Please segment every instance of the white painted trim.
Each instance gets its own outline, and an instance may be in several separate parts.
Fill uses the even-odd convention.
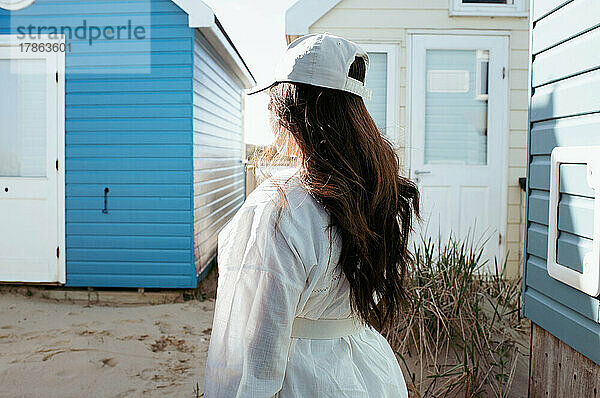
[[[239,54],[226,35],[215,22],[216,18],[212,9],[201,0],[171,0],[179,7],[188,14],[188,24],[190,28],[197,28],[206,38],[236,75],[242,82],[245,88],[251,88],[257,83],[248,68]]]
[[[65,196],[65,122],[65,83],[66,79],[65,66],[65,53],[59,53],[57,61],[58,72],[57,105],[57,110],[58,116],[57,120],[58,148],[57,152],[59,167],[57,171],[58,175],[57,179],[58,183],[57,204],[58,210],[58,231],[60,254],[58,264],[58,268],[59,282],[65,284],[66,280],[66,224],[65,207],[66,209]],[[65,36],[61,35],[60,43],[65,43]]]
[[[548,238],[547,271],[550,276],[593,297],[600,295],[600,156],[600,146],[589,146],[587,147],[555,147],[551,154],[550,185],[548,223],[549,227]],[[592,251],[585,254],[583,262],[583,272],[581,273],[559,264],[557,260],[558,226],[558,210],[560,195],[559,189],[560,173],[560,164],[583,163],[587,164],[587,184],[595,190],[594,205]]]
[[[410,168],[412,157],[413,148],[411,147],[412,133],[411,123],[412,123],[411,111],[412,95],[412,86],[413,76],[412,60],[414,59],[413,50],[413,35],[407,32],[406,39],[406,56],[407,58],[405,63],[406,71],[406,92],[405,105],[406,125],[404,137],[404,146],[405,162],[404,162],[406,177],[411,178],[411,170]]]
[[[286,10],[285,19],[285,35],[303,35],[309,33],[309,28],[329,11],[338,4],[342,0],[297,0],[291,7]]]
[[[505,60],[503,60],[504,66],[505,77],[503,85],[504,109],[501,130],[503,133],[501,142],[504,160],[504,164],[502,176],[501,197],[501,212],[500,216],[502,221],[501,230],[502,241],[500,247],[501,255],[505,255],[507,261],[508,257],[507,249],[508,237],[508,196],[509,174],[510,163],[509,154],[509,146],[511,129],[509,124],[511,109],[510,102],[511,57],[511,35],[504,35]],[[488,91],[491,84],[488,79]],[[488,102],[489,100],[489,92],[488,94]],[[502,272],[506,271],[504,268]]]
[[[465,4],[460,0],[449,0],[449,16],[494,16],[517,17],[528,17],[529,14],[526,9],[526,4],[525,0],[514,0],[514,4]]]
[[[57,180],[57,245],[61,251],[57,262],[57,267],[58,283],[66,284],[66,259],[65,196],[65,98],[65,52],[48,52],[44,53],[38,52],[37,55],[44,55],[47,59],[52,56],[56,56],[56,64],[58,76],[56,101],[57,107],[56,129],[57,137],[57,158],[59,165]],[[61,44],[66,44],[65,35],[52,35],[58,38],[51,38],[47,35],[43,34],[35,37],[23,39],[16,35],[0,35],[0,47],[17,47],[21,42],[36,43],[48,42],[49,41]],[[55,279],[53,275],[44,276],[36,275],[19,278],[18,281],[28,281],[41,280],[46,281],[50,279]]]
[[[199,27],[208,26],[214,22],[214,13],[210,7],[200,0],[171,0],[188,14],[188,21],[189,27]]]
[[[386,116],[386,127],[389,129],[386,135],[394,145],[394,147],[398,147],[400,140],[400,99],[399,101],[400,91],[399,75],[400,69],[398,44],[366,42],[356,42],[367,52],[381,52],[387,54],[387,93]]]

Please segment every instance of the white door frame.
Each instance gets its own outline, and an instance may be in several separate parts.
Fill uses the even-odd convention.
[[[57,273],[58,279],[54,281],[62,284],[66,283],[66,255],[65,232],[65,57],[65,35],[36,35],[36,38],[27,37],[22,39],[19,35],[0,35],[0,47],[8,47],[15,51],[25,51],[19,47],[21,43],[56,43],[60,45],[59,51],[41,52],[34,53],[40,58],[51,59],[53,58],[56,66],[56,77],[57,81],[56,92],[56,122],[57,146],[56,150],[57,174],[57,223],[56,227],[57,231]],[[49,163],[53,159],[46,159]]]
[[[414,124],[413,110],[413,84],[414,78],[413,65],[414,37],[420,35],[448,37],[449,36],[473,36],[474,38],[483,36],[492,37],[503,37],[505,41],[505,58],[499,62],[504,66],[504,75],[507,77],[503,79],[497,100],[505,110],[500,118],[501,144],[501,158],[502,162],[501,171],[501,182],[500,232],[502,240],[498,250],[502,256],[506,255],[507,214],[508,198],[508,136],[510,132],[508,128],[508,121],[510,110],[508,101],[510,72],[509,61],[511,32],[494,30],[487,31],[483,30],[438,30],[416,29],[407,31],[407,59],[406,66],[407,70],[406,105],[407,130],[405,136],[405,153],[408,176],[412,178],[413,171],[412,162],[414,149],[411,144]]]

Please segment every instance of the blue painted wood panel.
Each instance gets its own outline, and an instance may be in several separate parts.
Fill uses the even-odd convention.
[[[549,296],[533,289],[526,290],[523,300],[527,303],[530,312],[535,314],[534,322],[554,335],[569,345],[576,350],[582,353],[595,363],[600,364],[600,333],[598,333],[598,323],[587,318],[567,307],[555,299],[556,296],[550,292]]]
[[[536,87],[579,74],[597,69],[600,64],[600,54],[597,50],[600,46],[600,28],[595,28],[570,40],[565,43],[547,50],[537,55],[533,64],[532,76],[533,82],[533,86]],[[560,62],[566,58],[570,62]]]
[[[532,53],[536,54],[548,49],[564,41],[581,34],[597,26],[600,19],[600,3],[596,0],[578,0],[568,2],[562,7],[552,14],[551,18],[545,18],[536,22],[536,34],[532,39]],[[555,23],[556,19],[567,20],[570,23]]]
[[[88,28],[126,25],[128,21],[144,30],[144,38],[96,39],[90,44],[89,37],[66,37],[71,51],[66,53],[65,90],[66,248],[67,286],[88,286],[187,288],[197,286],[193,247],[193,217],[192,100],[194,51],[193,30],[188,27],[188,16],[170,0],[36,0],[32,6],[10,14],[0,9],[0,34],[16,34],[29,26],[75,29],[85,23]],[[107,199],[108,214],[103,214],[105,186],[110,189]],[[228,121],[227,127],[234,129],[237,125]]]
[[[600,137],[597,133],[600,129],[600,113],[592,113],[592,114],[574,117],[569,117],[557,119],[553,119],[543,122],[535,123],[531,129],[531,146],[530,151],[531,155],[546,155],[551,153],[552,149],[556,146],[578,146],[583,140],[588,145],[600,146]]]
[[[532,5],[535,22],[531,35],[536,55],[532,62],[532,95],[530,105],[529,154],[527,192],[527,226],[523,286],[523,314],[595,362],[600,364],[600,298],[589,296],[549,276],[547,270],[550,157],[553,148],[560,146],[600,145],[600,59],[596,50],[600,41],[598,21],[581,14],[600,12],[597,2],[590,1],[534,0]],[[560,182],[559,186],[557,260],[561,264],[581,272],[583,255],[591,249],[593,226],[593,191],[586,182],[586,166],[582,164],[569,164],[560,166]],[[580,13],[582,18],[573,20]]]
[[[544,258],[540,258],[530,254],[528,257],[528,266],[526,284],[532,289],[547,295],[552,291],[551,298],[587,318],[596,322],[600,322],[600,305],[598,301],[590,297],[582,297],[580,291],[565,285],[548,275],[546,267],[546,262]]]
[[[194,42],[193,114],[194,202],[194,222],[195,260],[196,268],[200,274],[207,268],[216,255],[218,233],[241,206],[245,197],[245,174],[242,162],[242,93],[243,85],[222,61],[218,55],[202,35],[197,31]]]
[[[545,120],[596,113],[600,107],[600,70],[597,69],[590,72],[575,76],[536,88],[531,100],[530,116],[530,120],[535,122]]]
[[[545,17],[554,12],[573,0],[536,0],[532,1],[531,5],[533,13],[533,20],[537,21],[544,17]]]

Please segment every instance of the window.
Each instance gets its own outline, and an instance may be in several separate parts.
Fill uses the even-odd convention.
[[[370,101],[366,101],[366,105],[367,109],[376,123],[378,127],[383,133],[387,126],[387,53],[383,52],[368,52],[370,65],[365,84],[372,90],[372,97]]]
[[[488,86],[489,64],[489,50],[477,50],[476,63],[476,99],[486,101],[488,100]]]
[[[397,102],[397,77],[396,72],[399,68],[396,54],[397,53],[395,45],[373,44],[360,44],[367,52],[369,56],[369,70],[367,74],[365,85],[372,90],[372,99],[365,102],[366,107],[378,127],[383,135],[394,143],[398,144],[399,134],[399,127]]]
[[[424,165],[487,165],[488,140],[487,133],[488,126],[487,121],[488,110],[487,97],[487,72],[485,76],[486,83],[483,87],[478,79],[482,79],[479,72],[481,64],[480,60],[486,55],[489,62],[489,50],[479,50],[427,49],[425,61],[426,84],[424,117],[425,125]],[[481,94],[484,86],[486,93],[486,100],[482,101]]]
[[[457,16],[508,16],[527,17],[526,0],[450,0],[450,15]]]
[[[0,63],[0,79],[3,83],[2,89],[4,95],[0,99],[0,119],[3,123],[0,127],[0,177],[46,177],[47,115],[46,111],[47,89],[46,85],[47,77],[46,59],[17,59],[1,58]]]

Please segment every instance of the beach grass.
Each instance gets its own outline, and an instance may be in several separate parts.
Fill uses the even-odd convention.
[[[405,378],[412,397],[503,397],[516,396],[511,391],[518,364],[528,352],[528,325],[520,315],[520,280],[506,279],[503,273],[505,262],[499,264],[496,259],[484,259],[484,243],[470,235],[461,241],[452,237],[445,241],[422,237],[414,245],[415,262],[409,271],[407,288],[409,301],[403,321],[395,328],[385,333],[405,370]],[[493,267],[488,266],[488,261],[493,261]]]

